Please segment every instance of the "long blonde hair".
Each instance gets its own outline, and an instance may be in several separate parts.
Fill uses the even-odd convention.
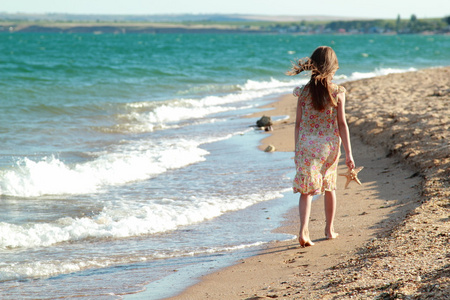
[[[331,85],[331,80],[334,74],[337,70],[339,68],[337,56],[332,48],[327,46],[320,46],[313,52],[310,58],[301,59],[293,63],[291,69],[285,74],[292,76],[296,75],[304,71],[311,71],[311,78],[308,84],[311,92],[313,107],[317,110],[322,111],[327,107],[330,102],[332,106],[337,106],[337,101],[332,96]]]

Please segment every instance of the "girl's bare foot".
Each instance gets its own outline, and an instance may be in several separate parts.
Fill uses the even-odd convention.
[[[300,231],[299,234],[299,238],[298,238],[300,246],[303,247],[312,246],[315,244],[310,240],[309,235],[309,230],[305,229],[307,230]]]
[[[315,244],[309,239],[305,240],[305,239],[299,237],[299,243],[301,247],[305,247],[312,246]]]
[[[327,232],[327,230],[325,230],[325,233],[326,239],[334,239],[338,237],[339,235],[339,234],[334,232],[334,230],[332,231]]]
[[[327,233],[326,238],[328,239],[334,239],[338,237],[340,235],[337,233],[333,233],[329,235]]]

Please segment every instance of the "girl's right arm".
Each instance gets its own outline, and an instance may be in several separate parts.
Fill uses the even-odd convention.
[[[345,92],[338,94],[338,122],[339,132],[344,148],[346,156],[346,165],[351,169],[355,168],[354,158],[353,160],[349,131],[346,119],[345,112]]]

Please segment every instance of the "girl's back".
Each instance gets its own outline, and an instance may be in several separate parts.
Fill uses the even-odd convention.
[[[312,96],[310,92],[309,85],[307,85],[302,88],[298,87],[294,88],[294,95],[299,98],[299,104],[302,105],[302,124],[304,124],[308,127],[302,133],[306,135],[327,136],[339,136],[339,130],[337,122],[337,108],[329,104],[323,111],[319,111],[314,108],[312,100]],[[333,96],[338,103],[337,94],[345,92],[345,88],[332,83],[332,98]]]
[[[301,107],[302,112],[298,135],[298,141],[296,146],[295,159],[297,170],[297,175],[294,181],[294,192],[319,194],[325,191],[330,191],[335,189],[337,163],[340,155],[340,144],[339,129],[337,119],[337,107],[330,105],[326,106],[324,110],[320,111],[314,108],[312,97],[308,84],[302,88],[298,87],[294,89],[294,95],[298,97],[298,103]],[[331,95],[337,101],[337,94],[345,91],[345,89],[333,83],[330,87],[333,91]]]

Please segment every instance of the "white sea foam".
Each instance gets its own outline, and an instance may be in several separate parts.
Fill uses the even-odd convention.
[[[309,76],[303,77],[297,76],[285,81],[281,81],[273,78],[269,81],[258,81],[248,80],[245,84],[239,87],[244,91],[258,91],[263,93],[272,94],[276,94],[286,92],[290,92],[293,87],[306,84],[309,80]],[[378,68],[371,72],[354,72],[349,76],[342,74],[338,74],[333,78],[339,82],[349,81],[368,78],[374,77],[381,76],[394,73],[401,73],[415,71],[418,69],[412,68],[403,69],[397,68]]]
[[[334,76],[334,80],[337,82],[341,82],[350,81],[369,78],[386,75],[394,73],[401,73],[415,71],[418,69],[412,68],[403,69],[395,68],[378,68],[373,71],[369,72],[354,72],[348,76],[344,74],[339,74],[339,73]],[[309,79],[304,79],[286,82],[286,86],[299,85],[306,84]]]
[[[346,81],[350,81],[355,80],[369,78],[386,75],[396,73],[400,73],[416,71],[418,69],[412,68],[405,69],[389,68],[378,68],[380,69],[376,69],[372,72],[363,72],[365,73],[359,72],[353,72],[350,77],[346,78]]]
[[[18,160],[15,166],[8,170],[0,171],[0,193],[3,195],[27,197],[55,194],[82,194],[100,192],[103,187],[110,185],[119,185],[134,181],[147,179],[165,172],[169,169],[181,168],[204,160],[208,152],[200,148],[201,144],[229,138],[229,135],[223,137],[201,141],[188,140],[182,139],[163,141],[158,143],[151,141],[141,141],[133,144],[121,145],[111,151],[99,154],[94,160],[73,165],[67,164],[55,157],[49,157],[36,161],[26,158]]]
[[[194,248],[190,247],[182,249],[148,251],[137,253],[133,256],[125,255],[127,256],[110,254],[108,257],[93,257],[89,260],[75,258],[64,260],[48,260],[43,258],[39,261],[26,261],[11,263],[0,263],[0,282],[30,278],[47,278],[53,276],[81,271],[89,269],[100,268],[106,268],[114,265],[123,264],[129,264],[150,261],[156,259],[165,259],[179,257],[188,257],[218,253],[229,252],[255,247],[259,247],[270,242],[260,242],[227,246],[199,247]]]
[[[68,217],[60,219],[53,223],[41,223],[17,225],[4,222],[0,223],[0,249],[44,247],[63,242],[77,241],[89,238],[120,238],[164,232],[177,229],[178,227],[197,223],[220,216],[226,212],[240,210],[259,202],[278,198],[283,195],[275,191],[263,194],[252,194],[237,198],[232,196],[217,198],[200,198],[193,196],[187,201],[178,201],[168,198],[161,201],[157,201],[146,204],[120,202],[108,204],[96,217],[72,218]]]
[[[91,261],[66,262],[66,263],[59,261],[48,261],[26,262],[25,262],[3,266],[0,266],[0,282],[12,280],[18,280],[28,278],[45,278],[60,274],[66,274],[79,271],[88,268],[97,268],[106,267],[106,265]]]
[[[205,117],[205,116],[236,109],[232,107],[223,107],[216,105],[205,105],[204,101],[198,101],[187,99],[188,100],[167,102],[156,107],[153,106],[150,111],[134,111],[117,116],[122,124],[115,128],[120,132],[151,132],[157,129],[161,129],[174,128],[178,127],[178,122],[191,119],[199,119]],[[131,105],[136,107],[136,102]]]
[[[257,81],[249,80],[243,85],[238,86],[239,91],[235,91],[224,95],[212,95],[197,99],[188,98],[171,100],[162,102],[156,102],[152,101],[131,103],[126,106],[126,113],[118,115],[118,120],[119,124],[111,131],[126,132],[150,132],[163,129],[179,127],[182,121],[184,127],[189,119],[194,125],[199,119],[210,117],[215,114],[228,111],[234,111],[248,108],[250,103],[269,95],[288,92],[298,80],[281,81],[272,78],[270,81]]]
[[[292,78],[286,81],[281,81],[273,78],[272,77],[270,81],[258,81],[248,80],[241,88],[244,90],[250,90],[248,91],[255,90],[272,90],[275,92],[282,88],[291,88],[293,85],[304,84],[309,80],[305,78],[298,78],[292,77]],[[286,89],[281,89],[284,90]]]

